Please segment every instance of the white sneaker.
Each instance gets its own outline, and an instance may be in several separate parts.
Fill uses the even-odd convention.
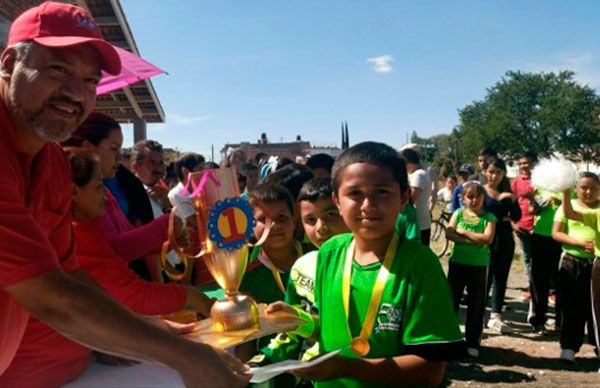
[[[475,348],[467,348],[467,352],[469,357],[476,358],[480,357],[479,356],[479,350]]]
[[[575,361],[575,353],[573,350],[569,349],[562,349],[560,355],[560,359],[567,362],[572,363],[576,362]]]
[[[498,317],[494,318],[490,318],[488,322],[487,325],[488,328],[493,330],[501,334],[506,334],[512,332],[512,329],[505,323],[504,323],[502,319]]]

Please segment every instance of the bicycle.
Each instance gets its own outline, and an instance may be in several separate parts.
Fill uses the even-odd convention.
[[[442,210],[438,218],[432,221],[431,232],[431,241],[430,246],[436,255],[441,258],[448,252],[449,242],[446,238],[446,229],[450,219],[452,213]]]

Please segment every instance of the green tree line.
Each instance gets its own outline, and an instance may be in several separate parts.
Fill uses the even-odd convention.
[[[481,101],[475,101],[459,110],[459,124],[449,133],[421,139],[414,131],[410,141],[421,145],[423,157],[428,163],[445,164],[447,170],[461,163],[474,161],[479,150],[485,147],[491,147],[507,158],[512,158],[529,149],[544,157],[558,151],[573,160],[600,163],[600,97],[593,88],[577,83],[574,79],[574,73],[570,71],[562,71],[558,73],[526,73],[518,71],[509,71],[493,86],[487,89],[486,97]]]

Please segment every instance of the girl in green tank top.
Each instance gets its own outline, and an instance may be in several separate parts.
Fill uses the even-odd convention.
[[[472,357],[478,357],[481,334],[482,334],[486,297],[487,270],[490,262],[490,252],[489,245],[493,241],[496,219],[493,213],[485,211],[483,206],[485,189],[479,182],[468,182],[463,185],[462,197],[465,208],[458,208],[451,218],[447,231],[447,238],[454,242],[449,263],[448,279],[453,296],[455,313],[458,313],[459,306],[465,287],[467,288],[467,319],[465,327],[465,332],[468,354]]]

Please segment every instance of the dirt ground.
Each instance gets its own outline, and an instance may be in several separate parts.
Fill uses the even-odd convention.
[[[528,303],[521,301],[522,293],[527,284],[525,268],[519,252],[517,252],[510,272],[505,311],[503,315],[504,320],[514,330],[511,334],[501,335],[486,328],[484,331],[480,356],[476,361],[454,362],[449,364],[443,386],[451,387],[510,386],[543,387],[569,386],[574,387],[600,387],[600,361],[595,355],[592,346],[585,344],[577,354],[576,364],[572,365],[559,361],[559,335],[553,328],[554,308],[550,308],[551,322],[546,326],[550,334],[543,336],[532,333],[530,327],[526,322]],[[464,323],[464,306],[461,306],[461,323]],[[446,269],[447,261],[444,257],[442,261]],[[488,307],[486,322],[490,312]]]

